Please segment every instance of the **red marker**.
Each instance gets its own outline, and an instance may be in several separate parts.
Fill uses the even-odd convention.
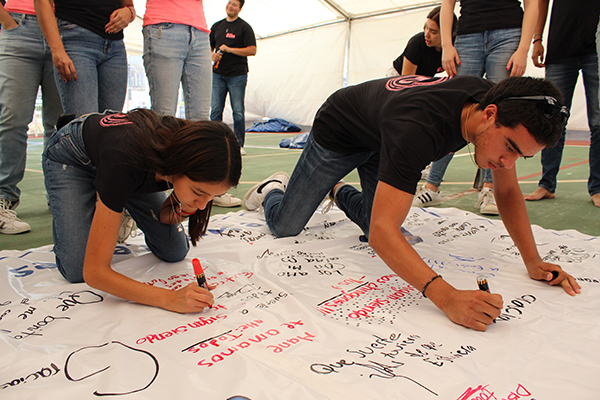
[[[202,267],[198,258],[194,258],[192,261],[193,266],[195,275],[196,275],[197,281],[199,286],[208,290],[208,287],[207,287],[205,275]]]

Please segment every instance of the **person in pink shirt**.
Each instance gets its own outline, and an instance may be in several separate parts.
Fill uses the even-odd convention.
[[[55,132],[55,124],[62,111],[61,103],[54,79],[52,59],[50,49],[41,32],[35,12],[33,0],[7,0],[5,7],[0,7],[0,20],[2,27],[0,34],[0,234],[16,234],[26,232],[31,229],[28,223],[20,220],[14,210],[20,202],[21,192],[17,185],[23,178],[26,164],[28,124],[32,121],[38,90],[41,86],[43,103],[42,114],[45,141]]]
[[[208,120],[210,111],[212,83],[212,61],[208,27],[205,18],[202,0],[147,0],[143,26],[144,45],[143,54],[144,65],[149,84],[152,110],[160,114],[176,116],[180,83],[183,90],[185,106],[185,118],[189,120]],[[218,206],[231,207],[240,205],[242,201],[227,194],[216,198],[213,203]]]

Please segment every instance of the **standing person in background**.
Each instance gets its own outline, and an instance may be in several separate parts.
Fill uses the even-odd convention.
[[[28,223],[19,220],[14,210],[20,202],[21,192],[17,185],[23,178],[26,165],[28,124],[32,121],[38,89],[41,85],[43,102],[42,115],[45,141],[54,133],[56,122],[62,110],[54,78],[51,52],[40,30],[34,8],[33,0],[8,0],[4,8],[0,5],[0,21],[2,25],[0,36],[0,234],[14,234],[26,232],[31,229]]]
[[[588,191],[595,206],[600,207],[600,115],[598,55],[595,42],[600,12],[600,0],[583,0],[576,3],[565,0],[555,0],[552,7],[546,56],[544,61],[544,48],[542,44],[542,36],[548,12],[549,0],[540,0],[540,13],[535,30],[532,57],[536,67],[545,67],[545,76],[557,86],[564,96],[564,102],[567,107],[571,107],[572,99],[579,72],[582,72],[585,89],[588,123],[591,134],[589,154],[589,163],[590,173],[588,181]],[[524,198],[531,201],[554,198],[565,139],[566,129],[557,146],[542,150],[542,177],[539,182],[538,188],[532,193]]]
[[[177,108],[180,83],[182,85],[185,104],[185,117],[189,120],[209,120],[210,102],[212,85],[211,66],[211,53],[208,28],[205,17],[202,0],[147,0],[143,26],[144,45],[143,54],[144,65],[149,84],[152,110],[160,114],[175,116]]]
[[[143,26],[144,46],[143,54],[144,66],[149,84],[152,110],[160,114],[172,116],[176,116],[180,84],[182,85],[185,104],[185,116],[187,120],[209,120],[212,84],[211,61],[211,51],[209,39],[209,32],[204,13],[202,0],[147,0]],[[241,204],[241,200],[227,194],[215,197],[213,204],[222,207],[232,207]]]
[[[431,10],[427,17],[423,30],[412,37],[407,44],[403,52],[393,63],[393,67],[399,75],[414,75],[433,76],[437,73],[443,71],[441,60],[441,37],[439,25],[441,7],[437,6]],[[456,29],[456,16],[454,16],[452,29]]]
[[[510,76],[522,76],[526,70],[528,52],[538,14],[538,0],[523,0],[523,11],[519,0],[499,0],[495,1],[475,0],[461,0],[461,12],[456,40],[452,41],[452,16],[456,0],[443,0],[441,14],[442,54],[442,66],[449,76],[464,75],[486,76],[487,79],[497,83]],[[433,163],[425,185],[421,186],[415,196],[414,206],[424,206],[437,205],[441,203],[439,188],[448,165],[453,157],[452,153]],[[491,171],[486,168],[483,188],[480,193],[476,204],[481,214],[492,215],[499,215],[493,191],[493,181]]]
[[[123,40],[123,29],[136,18],[132,0],[54,0],[34,0],[41,29],[50,47],[55,68],[55,78],[65,114],[79,116],[87,113],[103,111],[107,109],[121,111],[124,104],[127,87],[127,56]]]
[[[247,57],[255,55],[257,50],[255,37],[252,27],[245,21],[238,16],[244,4],[244,0],[229,0],[226,7],[227,18],[217,22],[211,27],[210,40],[211,48],[214,52],[212,58],[214,62],[210,119],[214,121],[222,121],[225,100],[228,92],[232,109],[234,124],[234,131],[241,147],[242,155],[246,153],[243,148],[245,139],[245,108],[244,104],[246,84],[247,84],[248,64]]]

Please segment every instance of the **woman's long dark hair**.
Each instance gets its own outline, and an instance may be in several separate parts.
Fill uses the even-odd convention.
[[[233,187],[238,184],[241,174],[241,161],[240,146],[234,133],[225,123],[209,121],[190,121],[168,116],[161,115],[146,109],[135,109],[125,114],[135,127],[130,131],[132,148],[127,150],[132,159],[150,170],[166,176],[181,174],[196,182],[227,183]],[[205,234],[212,209],[212,201],[207,204],[204,210],[199,210],[189,218],[189,234],[194,247],[200,237]]]

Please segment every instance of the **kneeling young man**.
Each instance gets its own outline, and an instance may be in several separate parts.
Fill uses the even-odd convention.
[[[509,78],[496,85],[479,77],[465,76],[434,78],[418,76],[402,76],[371,81],[339,90],[329,97],[317,113],[307,144],[290,178],[284,173],[277,173],[251,188],[244,198],[244,207],[250,210],[264,209],[266,221],[272,233],[279,237],[294,236],[301,232],[328,192],[341,210],[363,230],[374,250],[397,275],[423,293],[455,323],[483,332],[501,312],[502,296],[481,291],[457,290],[446,282],[422,261],[421,257],[405,239],[400,229],[410,208],[422,170],[431,162],[471,144],[474,149],[474,159],[479,167],[492,169],[497,205],[504,224],[519,250],[531,278],[562,286],[567,293],[574,295],[581,290],[573,277],[563,271],[560,266],[543,262],[537,250],[514,166],[519,157],[527,158],[558,142],[568,115],[568,110],[561,105],[562,95],[548,80],[525,77]],[[339,181],[354,169],[358,169],[362,191]]]

